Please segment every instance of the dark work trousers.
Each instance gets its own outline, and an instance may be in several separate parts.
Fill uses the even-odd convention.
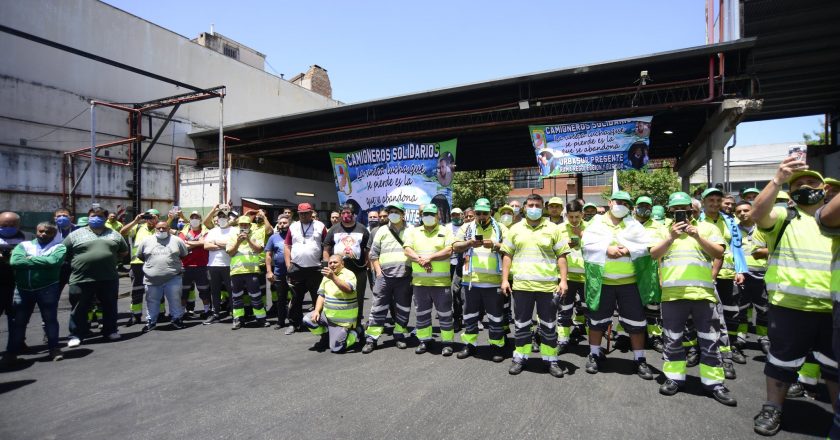
[[[273,284],[273,288],[277,293],[277,302],[272,306],[276,309],[278,321],[276,325],[285,326],[288,314],[288,297],[289,285],[286,276],[275,276],[275,280]]]
[[[464,287],[465,302],[464,321],[464,332],[461,339],[466,343],[475,346],[477,341],[479,316],[482,307],[486,312],[488,320],[488,336],[490,344],[500,347],[504,345],[504,333],[502,328],[503,314],[503,305],[502,295],[498,287]]]
[[[117,299],[119,288],[119,279],[79,283],[70,285],[69,296],[74,299],[75,305],[72,309],[69,324],[69,334],[83,340],[89,331],[88,312],[95,298],[99,299],[103,312],[103,319],[102,334],[107,336],[117,331]]]
[[[557,317],[558,327],[558,339],[560,343],[569,343],[572,326],[574,325],[573,316],[574,315],[576,299],[578,295],[585,297],[585,284],[582,282],[568,281],[568,290],[565,295],[561,298]]]
[[[557,331],[556,327],[557,315],[557,308],[554,301],[554,293],[514,290],[512,294],[514,306],[516,348],[514,352],[514,361],[521,362],[528,358],[531,351],[532,332],[531,334],[532,318],[535,306],[539,323],[540,351],[544,361],[557,361]]]
[[[372,342],[378,340],[384,330],[387,315],[391,306],[395,305],[395,312],[393,316],[395,323],[393,334],[395,340],[409,337],[408,326],[413,291],[411,284],[411,277],[393,278],[383,276],[377,278],[372,292],[373,300],[368,321],[368,326],[366,332],[367,340]]]
[[[185,267],[182,276],[182,301],[186,306],[186,310],[190,311],[194,311],[195,307],[195,296],[190,297],[191,292],[195,289],[204,306],[209,306],[211,302],[209,290],[209,279],[207,266],[199,266],[197,267]]]
[[[456,328],[460,328],[463,321],[464,310],[464,296],[462,282],[462,276],[463,276],[461,264],[456,264],[454,265],[450,264],[450,277],[452,281],[451,286],[453,316]]]
[[[696,330],[699,337],[701,366],[700,370],[702,383],[705,388],[712,389],[723,383],[722,359],[719,349],[719,335],[721,322],[716,304],[706,300],[675,300],[661,303],[664,348],[663,358],[666,363],[663,369],[666,376],[680,384],[684,384],[686,375],[686,349],[683,342],[684,334],[690,316],[693,320],[693,326]],[[704,378],[704,370],[713,373]]]
[[[323,277],[319,266],[302,268],[293,265],[288,274],[288,282],[292,290],[293,295],[287,318],[290,324],[296,327],[301,327],[303,316],[303,303],[306,293],[309,292],[313,307],[316,302],[318,288]]]
[[[227,266],[208,266],[208,271],[210,282],[210,293],[213,310],[213,312],[217,315],[221,313],[221,291],[230,292],[230,268]]]
[[[740,298],[740,324],[737,330],[739,337],[745,338],[748,330],[748,311],[751,306],[755,311],[755,328],[756,334],[760,337],[767,337],[768,317],[767,319],[768,307],[768,295],[763,272],[751,272],[745,275],[744,285],[738,286]]]
[[[735,288],[735,284],[733,279],[724,279],[718,278],[715,282],[715,289],[720,301],[718,308],[722,315],[720,350],[721,354],[724,359],[731,359],[732,342],[736,341],[737,333],[737,329],[740,322],[740,301],[739,290]]]

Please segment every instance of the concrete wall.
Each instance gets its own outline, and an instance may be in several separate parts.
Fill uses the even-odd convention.
[[[4,208],[24,212],[46,212],[47,208],[60,204],[62,152],[88,146],[90,125],[89,100],[131,103],[152,100],[187,92],[181,88],[3,33],[0,37],[0,50],[5,55],[0,70],[0,170],[5,179],[0,180],[0,199]],[[224,123],[233,124],[335,106],[339,103],[197,44],[182,36],[101,2],[93,0],[29,0],[0,2],[0,24],[199,87],[227,86]],[[195,157],[194,147],[187,134],[193,131],[217,128],[219,121],[219,100],[213,99],[182,106],[148,158],[145,167],[143,197],[164,200],[173,198],[173,161],[178,156]],[[128,126],[125,112],[101,108],[97,112],[97,144],[127,136]],[[131,179],[127,168],[102,165],[96,174],[97,188],[110,197],[125,196],[125,181]],[[160,126],[161,120],[143,120],[143,134],[150,137]],[[126,158],[127,146],[107,150],[110,158]],[[81,193],[90,194],[90,173],[78,188]],[[117,204],[127,205],[128,199],[115,199],[102,205],[112,208]],[[163,109],[156,115],[163,117],[170,109]]]

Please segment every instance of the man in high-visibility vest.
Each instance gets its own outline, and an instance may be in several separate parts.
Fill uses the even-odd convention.
[[[202,223],[201,216],[198,211],[192,211],[189,217],[189,224],[178,233],[178,237],[184,241],[189,251],[188,255],[182,259],[184,270],[182,277],[182,301],[186,307],[184,315],[185,319],[193,318],[195,307],[196,290],[202,302],[204,310],[200,317],[204,321],[211,313],[212,302],[210,298],[209,279],[207,264],[208,264],[209,252],[204,249],[205,239],[209,231]]]
[[[768,266],[765,278],[770,306],[768,311],[770,348],[765,367],[767,398],[754,422],[754,431],[763,435],[775,435],[781,427],[782,407],[789,386],[796,381],[797,371],[804,363],[807,355],[812,352],[818,362],[833,404],[836,405],[838,389],[837,378],[837,364],[832,348],[833,323],[832,318],[831,280],[832,240],[821,234],[813,215],[823,205],[824,185],[822,176],[818,172],[808,170],[807,164],[794,155],[782,160],[775,175],[755,200],[751,216],[765,236],[769,251]],[[773,207],[774,202],[782,185],[790,182],[790,197],[796,207]]]
[[[833,243],[832,245],[833,253],[831,270],[830,291],[833,301],[833,318],[836,323],[840,318],[840,197],[835,197],[823,207],[819,209],[815,214],[815,218],[823,235],[832,239]],[[835,439],[840,437],[840,408],[835,403],[834,412],[833,425],[829,433],[828,438]],[[834,326],[832,338],[834,349],[835,359],[840,358],[840,327]]]
[[[232,331],[241,328],[243,319],[245,314],[243,296],[247,293],[250,298],[253,312],[258,327],[268,327],[269,325],[266,320],[266,312],[263,302],[263,294],[260,290],[260,270],[261,256],[265,246],[254,238],[255,233],[251,228],[252,224],[250,216],[241,216],[238,220],[239,229],[237,234],[230,237],[225,250],[230,257],[230,278],[232,302],[232,314],[233,318]]]
[[[737,337],[734,345],[742,349],[746,344],[748,325],[748,309],[753,308],[755,313],[756,331],[760,345],[765,354],[769,351],[769,340],[767,336],[767,293],[764,278],[767,267],[767,258],[768,252],[764,240],[751,216],[752,208],[752,202],[742,201],[736,204],[734,212],[739,221],[738,227],[741,233],[745,257],[748,271],[745,275],[743,284],[738,285],[740,300],[740,323],[737,330]]]
[[[358,340],[357,314],[359,314],[358,301],[356,297],[357,281],[353,272],[344,267],[344,255],[335,254],[328,258],[328,266],[322,269],[323,278],[319,286],[317,299],[313,311],[303,317],[303,325],[308,328],[314,334],[322,336],[322,340],[317,344],[315,348],[323,348],[327,338],[331,352],[340,353],[353,346]]]
[[[540,350],[543,361],[547,362],[549,373],[555,377],[563,377],[564,371],[558,362],[557,347],[557,307],[554,295],[564,296],[568,290],[566,256],[570,250],[561,233],[561,228],[542,217],[543,198],[537,194],[531,194],[526,198],[525,211],[525,219],[511,227],[500,250],[503,252],[501,290],[504,295],[513,295],[515,322],[516,347],[509,374],[514,375],[521,373],[531,352],[531,332],[532,318],[535,307],[539,318]],[[513,274],[514,291],[508,277]]]
[[[154,236],[155,232],[154,228],[159,219],[160,212],[155,209],[150,209],[145,212],[136,216],[135,219],[122,227],[119,232],[121,236],[128,237],[131,241],[131,259],[130,264],[131,296],[130,317],[126,323],[126,327],[141,323],[142,319],[143,303],[145,288],[143,284],[143,262],[136,256],[139,246],[146,238]]]
[[[373,238],[369,257],[375,276],[375,283],[372,291],[373,299],[366,334],[366,343],[362,350],[364,354],[370,353],[376,348],[377,342],[384,330],[384,326],[390,306],[394,304],[394,317],[395,324],[393,334],[397,348],[407,349],[406,340],[409,336],[408,328],[412,295],[411,276],[412,272],[411,265],[403,250],[404,240],[410,228],[404,220],[405,208],[401,202],[390,202],[386,208],[388,225],[381,225]]]
[[[464,331],[461,336],[466,345],[457,355],[460,360],[474,355],[477,341],[480,309],[484,309],[488,318],[489,343],[493,348],[493,362],[503,362],[504,331],[502,327],[503,311],[502,296],[500,292],[501,278],[501,259],[499,253],[507,228],[491,218],[491,207],[488,199],[482,198],[475,201],[474,210],[477,219],[464,225],[459,229],[452,251],[464,253],[464,262],[462,283],[465,296],[464,323]]]
[[[576,343],[586,334],[585,325],[586,308],[584,264],[581,247],[581,239],[586,225],[583,219],[583,204],[576,200],[567,205],[566,213],[567,221],[560,225],[563,239],[569,244],[570,252],[566,255],[568,275],[568,292],[563,296],[558,308],[558,353],[562,354],[567,350],[570,343]],[[576,322],[579,327],[574,327]]]
[[[692,318],[699,340],[701,357],[700,362],[700,379],[707,393],[723,405],[734,406],[738,403],[724,384],[724,374],[719,347],[721,326],[712,273],[712,261],[723,256],[725,243],[718,229],[711,224],[695,220],[690,196],[683,192],[676,192],[669,196],[668,208],[674,215],[674,222],[666,232],[661,230],[658,239],[653,242],[650,251],[653,258],[660,259],[662,291],[661,298],[662,323],[664,336],[663,371],[667,379],[658,390],[662,395],[671,396],[679,392],[686,382],[686,349],[683,344],[683,334],[688,319]]]
[[[436,205],[431,203],[424,206],[421,214],[422,226],[412,229],[406,234],[403,246],[405,254],[412,262],[412,282],[416,313],[416,335],[420,342],[414,353],[421,354],[426,353],[432,340],[432,306],[436,309],[441,331],[441,339],[443,343],[441,354],[449,357],[453,352],[452,344],[454,339],[454,321],[453,317],[449,260],[452,250],[453,237],[450,230],[439,223],[439,213]]]

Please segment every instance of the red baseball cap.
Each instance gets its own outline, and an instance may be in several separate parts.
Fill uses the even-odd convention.
[[[308,203],[300,203],[297,208],[298,213],[305,212],[309,212],[313,210],[312,204]]]

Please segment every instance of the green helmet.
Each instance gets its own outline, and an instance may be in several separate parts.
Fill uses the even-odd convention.
[[[667,205],[669,208],[674,206],[689,205],[689,207],[692,203],[691,198],[687,193],[683,192],[675,192],[670,195],[668,201]]]

